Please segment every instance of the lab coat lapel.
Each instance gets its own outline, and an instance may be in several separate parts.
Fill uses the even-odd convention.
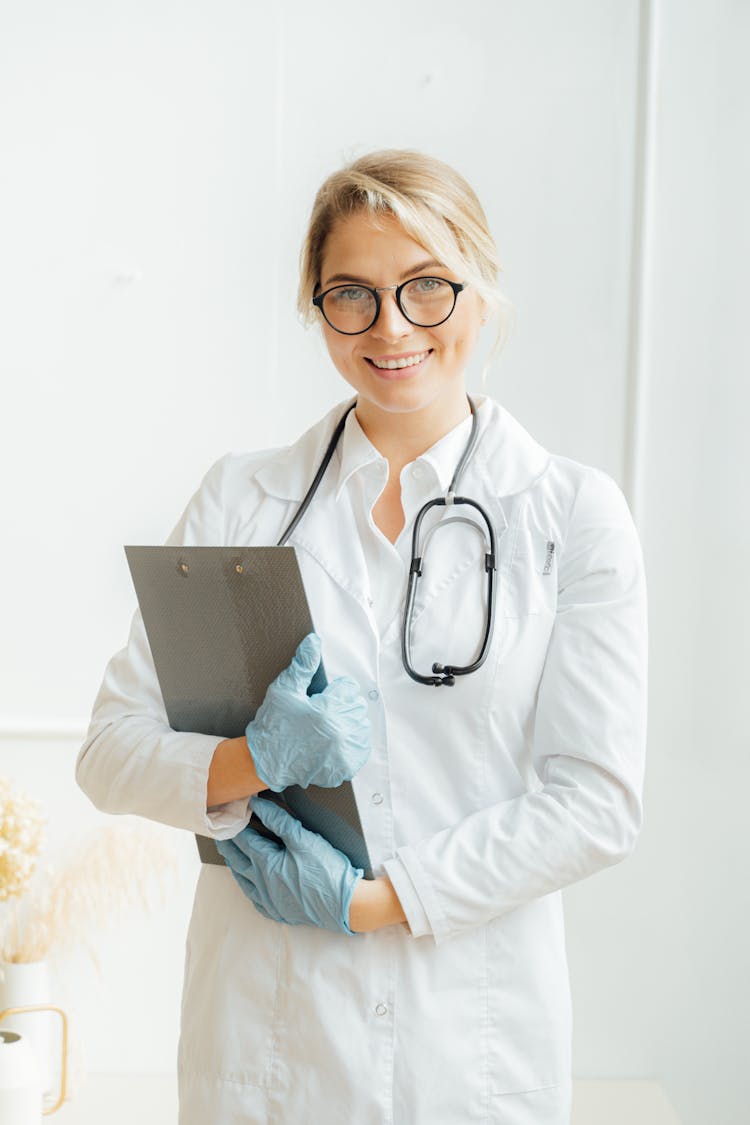
[[[531,487],[545,473],[551,456],[506,409],[488,397],[480,408],[479,413],[481,422],[480,439],[464,476],[467,485],[461,490],[470,496],[469,486],[484,490],[487,496],[496,498],[503,513],[507,511],[515,496]],[[510,522],[504,518],[505,526]]]
[[[369,583],[364,555],[351,510],[348,490],[344,490],[337,500],[335,485],[338,454],[334,454],[311,503],[296,528],[288,538],[287,545],[293,546],[321,566],[339,588],[358,603],[370,618]],[[336,426],[348,404],[339,404],[288,448],[276,455],[256,472],[255,479],[268,495],[298,504],[302,501],[319,467]],[[287,519],[280,529],[280,535],[287,524]]]

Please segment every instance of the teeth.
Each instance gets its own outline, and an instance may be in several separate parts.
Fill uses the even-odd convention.
[[[429,351],[418,355],[399,360],[379,361],[373,359],[372,361],[377,368],[388,369],[398,369],[408,367],[420,362],[429,354]]]

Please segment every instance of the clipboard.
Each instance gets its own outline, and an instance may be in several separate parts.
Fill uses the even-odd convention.
[[[171,729],[233,738],[241,736],[262,702],[269,684],[291,662],[299,642],[314,628],[294,547],[168,546],[125,546],[125,551]],[[362,868],[366,879],[374,878],[352,786],[348,780],[336,788],[288,786],[281,794],[266,789],[262,798],[273,800],[348,856],[354,866]],[[203,863],[226,864],[212,838],[196,834],[199,855]],[[327,683],[322,661],[308,689],[308,696],[323,690]],[[277,839],[253,813],[250,824],[264,836]]]

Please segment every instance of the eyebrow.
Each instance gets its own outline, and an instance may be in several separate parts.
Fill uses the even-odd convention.
[[[404,280],[425,269],[436,267],[442,269],[446,268],[443,264],[434,259],[428,259],[414,265],[402,274],[398,281]],[[340,273],[330,276],[323,285],[323,288],[327,288],[332,283],[338,281],[350,281],[360,283],[364,285],[371,285],[370,281],[349,273]]]

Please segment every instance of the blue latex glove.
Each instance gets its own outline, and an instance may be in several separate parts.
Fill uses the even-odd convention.
[[[216,841],[216,847],[224,858],[239,886],[261,914],[273,920],[293,925],[308,924],[355,936],[348,923],[351,899],[358,880],[364,875],[363,869],[353,867],[348,858],[319,835],[304,828],[298,820],[268,799],[252,798],[251,808],[267,828],[271,829],[284,843],[279,844],[262,836],[248,825],[231,840]]]
[[[301,642],[290,665],[269,685],[265,697],[254,718],[248,724],[245,733],[258,777],[273,791],[280,792],[288,785],[334,787],[353,777],[369,757],[370,749],[370,730],[367,706],[354,679],[345,675],[332,680],[321,693],[308,696],[306,691],[321,661],[321,642],[318,634],[310,633]]]

